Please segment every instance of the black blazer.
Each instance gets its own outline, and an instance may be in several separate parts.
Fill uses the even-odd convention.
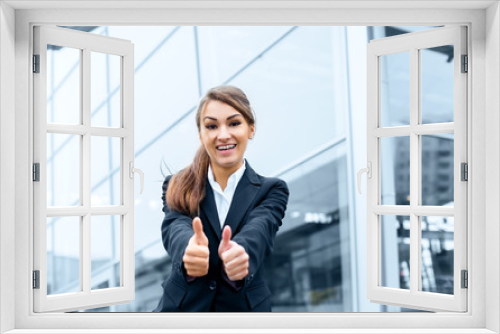
[[[273,250],[274,239],[284,216],[290,192],[285,182],[277,178],[267,178],[256,174],[247,162],[245,171],[237,186],[226,220],[232,231],[232,239],[243,247],[249,255],[249,273],[244,280],[231,282],[223,271],[222,262],[218,255],[218,249],[221,238],[221,229],[212,188],[207,179],[205,197],[200,204],[200,216],[204,231],[209,241],[209,270],[207,275],[192,280],[187,278],[182,259],[189,240],[193,234],[192,219],[185,215],[169,209],[166,204],[165,193],[171,176],[167,176],[163,184],[163,210],[165,214],[161,229],[164,247],[172,259],[172,272],[162,285],[164,292],[159,304],[153,312],[207,312],[211,311],[226,312],[271,312],[271,293],[263,278],[262,267],[263,261]]]

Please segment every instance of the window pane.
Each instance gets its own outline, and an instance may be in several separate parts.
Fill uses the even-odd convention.
[[[120,190],[121,189],[120,176],[121,144],[121,138],[93,136],[91,139],[91,201],[91,206],[114,205],[120,205],[121,201]]]
[[[450,122],[454,122],[454,49],[452,44],[438,47],[420,50],[421,60],[421,110],[422,124],[433,123]]]
[[[121,241],[121,216],[91,216],[91,286],[93,290],[120,286],[120,257]]]
[[[91,107],[92,117],[91,122],[92,126],[111,127],[120,127],[121,123],[120,117],[121,111],[120,99],[121,67],[121,56],[113,55],[95,52],[91,52]]]
[[[80,225],[81,217],[53,217],[47,219],[47,294],[50,295],[80,291]]]
[[[438,135],[425,135],[421,136],[422,155],[422,205],[453,206],[454,196],[454,134],[440,134]]]
[[[410,139],[407,135],[406,137],[391,137],[381,138],[381,201],[382,205],[410,205]]]
[[[80,84],[81,80],[80,75],[80,60],[81,50],[71,48],[52,45],[47,45],[47,122],[52,123],[75,124],[79,124],[81,119],[80,114],[81,107]]]
[[[47,206],[76,206],[80,204],[80,148],[81,136],[76,135],[54,134],[47,134]]]
[[[381,249],[381,286],[385,287],[405,289],[410,289],[410,216],[401,216],[385,215],[381,217],[380,241]]]
[[[409,52],[405,52],[395,54],[380,56],[381,75],[380,73],[381,83],[380,102],[381,108],[381,126],[384,127],[410,125],[410,57]]]
[[[441,217],[423,216],[421,222],[421,249],[422,271],[421,275],[422,283],[422,291],[426,291],[447,294],[454,294],[454,217]]]

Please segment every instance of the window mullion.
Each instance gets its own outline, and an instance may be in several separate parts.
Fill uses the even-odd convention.
[[[419,284],[420,263],[419,259],[420,249],[419,217],[415,213],[415,209],[420,203],[420,192],[419,188],[420,180],[420,171],[419,136],[414,132],[419,122],[420,80],[420,73],[419,51],[415,48],[410,48],[410,126],[411,130],[410,135],[410,223],[410,290],[412,294],[418,292]]]
[[[91,181],[90,177],[91,163],[90,159],[91,155],[90,149],[91,137],[91,133],[90,128],[91,124],[90,95],[90,54],[90,49],[83,49],[83,61],[81,62],[82,80],[81,104],[82,108],[82,119],[83,127],[87,130],[83,137],[82,157],[81,161],[82,165],[82,195],[81,197],[83,202],[82,204],[84,208],[90,209],[91,189]]]
[[[81,98],[82,113],[81,114],[83,126],[89,130],[83,135],[82,142],[82,159],[81,157],[82,168],[81,183],[83,208],[87,211],[82,220],[81,247],[82,251],[81,256],[81,269],[80,273],[83,286],[83,291],[90,293],[91,289],[91,251],[90,247],[91,243],[90,237],[91,219],[90,211],[91,201],[91,177],[90,173],[91,169],[91,135],[90,128],[91,124],[90,95],[90,86],[91,80],[90,75],[90,50],[85,48],[82,55],[81,68],[82,87]]]
[[[132,288],[135,284],[135,280],[134,235],[133,236],[134,229],[134,180],[130,178],[130,162],[134,162],[134,97],[133,93],[134,89],[134,55],[132,51],[121,58],[121,94],[120,98],[122,102],[121,117],[121,127],[130,133],[122,139],[121,172],[120,181],[122,186],[121,203],[130,211],[121,217],[121,234],[122,250],[120,255],[121,267],[121,279],[120,283],[130,295],[132,300],[135,292]],[[133,45],[130,50],[133,51]]]

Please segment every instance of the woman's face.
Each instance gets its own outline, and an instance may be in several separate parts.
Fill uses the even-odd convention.
[[[223,171],[230,174],[237,170],[242,164],[248,140],[252,138],[254,133],[254,125],[249,125],[241,113],[232,107],[219,101],[211,100],[206,105],[201,115],[200,126],[200,140],[207,152],[211,160],[211,165],[214,172]]]

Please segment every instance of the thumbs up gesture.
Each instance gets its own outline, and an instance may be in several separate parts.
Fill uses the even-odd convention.
[[[200,217],[195,217],[192,223],[194,234],[190,239],[186,248],[183,258],[184,266],[188,275],[194,277],[200,277],[205,275],[208,273],[209,263],[209,256],[208,239],[204,233],[202,223]]]
[[[235,281],[240,280],[244,278],[248,275],[249,261],[249,256],[243,247],[237,243],[231,240],[232,234],[230,226],[225,226],[222,235],[222,239],[218,250],[219,256],[223,262],[225,271],[228,277],[231,281]]]

